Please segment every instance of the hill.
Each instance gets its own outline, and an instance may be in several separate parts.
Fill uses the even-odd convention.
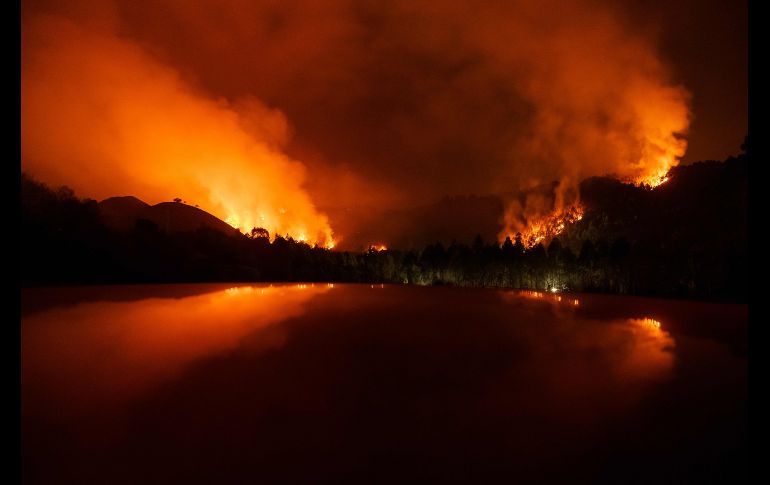
[[[142,213],[148,209],[150,205],[133,196],[119,196],[106,199],[98,203],[99,211],[105,224],[109,227],[120,230],[129,230],[135,226],[136,221],[142,217]]]
[[[235,230],[232,226],[205,211],[181,202],[164,202],[151,206],[133,196],[110,197],[97,204],[105,225],[113,229],[124,231],[133,229],[139,220],[151,221],[162,231],[170,233],[193,231],[201,227],[213,229],[229,235]]]

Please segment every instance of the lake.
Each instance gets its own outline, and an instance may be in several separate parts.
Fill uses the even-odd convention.
[[[731,482],[747,465],[747,306],[615,296],[440,287],[322,284],[273,285],[162,285],[23,290],[22,295],[22,476],[24,483],[386,483],[593,482],[660,483],[703,480]]]

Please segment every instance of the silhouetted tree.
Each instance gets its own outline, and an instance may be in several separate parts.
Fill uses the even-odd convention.
[[[748,203],[746,138],[743,153],[724,162],[708,161],[673,168],[668,183],[650,191],[608,178],[593,178],[581,183],[581,199],[587,208],[583,218],[548,243],[547,252],[542,243],[526,249],[519,233],[501,243],[485,244],[479,233],[470,244],[454,241],[446,248],[439,242],[427,245],[423,250],[351,252],[331,251],[278,235],[271,244],[269,231],[255,227],[246,235],[235,229],[227,233],[205,228],[190,232],[172,233],[161,231],[153,221],[138,219],[132,229],[120,232],[105,227],[96,201],[78,199],[70,188],[50,188],[25,174],[21,178],[21,247],[22,281],[24,285],[232,280],[386,282],[545,289],[553,285],[579,291],[598,291],[745,301],[747,290],[747,209]]]
[[[521,234],[517,232],[515,236],[514,243],[514,247],[516,251],[517,254],[521,254],[525,249],[523,242],[523,238]]]
[[[551,241],[548,247],[547,251],[547,255],[550,260],[554,261],[558,261],[561,251],[562,247],[560,242],[558,238],[554,237]]]
[[[263,228],[259,227],[253,227],[250,233],[251,238],[264,238],[269,239],[269,231]]]
[[[482,234],[477,234],[474,239],[472,248],[475,253],[478,254],[482,253],[485,247],[483,239],[481,235]]]
[[[584,241],[579,254],[578,260],[581,264],[586,265],[590,264],[597,259],[597,255],[596,250],[591,240],[590,239]]]
[[[622,237],[614,241],[610,250],[610,258],[613,263],[617,264],[625,260],[629,256],[630,247],[626,239]]]

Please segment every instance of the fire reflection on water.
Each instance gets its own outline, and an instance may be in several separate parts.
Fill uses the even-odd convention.
[[[61,482],[59,470],[76,470],[79,483],[125,471],[131,484],[166,471],[165,477],[198,477],[198,463],[209,464],[211,482],[238,482],[278,457],[275,477],[284,477],[286,465],[343,457],[334,469],[347,470],[350,456],[369,456],[368,450],[381,450],[383,441],[431,456],[449,441],[451,455],[437,455],[463,461],[471,448],[486,456],[519,457],[516,466],[549,465],[567,455],[569,468],[588,457],[603,468],[607,454],[643,451],[638,466],[668,458],[678,467],[680,454],[668,444],[682,437],[678,430],[743,427],[745,420],[724,418],[745,400],[745,357],[733,355],[725,344],[685,333],[688,325],[702,327],[710,318],[745,325],[745,309],[686,302],[663,302],[644,298],[434,287],[360,285],[296,284],[206,288],[209,294],[153,286],[123,294],[109,288],[108,301],[94,301],[104,293],[78,292],[76,297],[43,303],[48,293],[35,292],[37,306],[22,317],[22,453],[30,457],[27,470],[44,470],[52,478],[41,482]],[[723,440],[721,433],[708,443],[706,460]],[[222,470],[236,470],[237,479],[220,479]],[[713,411],[703,415],[703,400],[713,401]],[[696,434],[693,443],[700,448],[703,434]]]
[[[579,299],[575,298],[570,298],[564,297],[560,295],[556,295],[554,290],[550,293],[528,290],[523,290],[514,294],[520,295],[527,298],[548,300],[549,301],[562,303],[563,302],[572,306],[579,306]]]
[[[652,379],[665,379],[673,369],[675,340],[659,319],[648,316],[629,318],[598,320],[582,314],[578,309],[581,305],[580,299],[568,294],[561,295],[540,291],[525,290],[502,292],[503,299],[511,303],[523,303],[529,300],[547,303],[560,323],[560,336],[569,335],[569,353],[597,352],[607,360],[607,366],[618,386],[626,386]],[[541,335],[553,330],[538,325],[537,340],[549,339]],[[575,369],[566,369],[565,374],[573,375]]]
[[[299,284],[295,285],[237,286],[210,293],[180,298],[152,298],[139,301],[81,303],[69,308],[48,310],[24,318],[22,328],[22,360],[25,391],[34,393],[45,387],[46,406],[55,401],[63,407],[85,409],[129,399],[179,374],[197,360],[226,352],[240,345],[245,337],[256,334],[254,345],[267,349],[281,346],[285,337],[281,332],[271,331],[270,326],[305,313],[304,306],[311,298],[332,289],[333,285]]]
[[[622,365],[618,367],[618,372],[637,377],[660,377],[670,371],[673,367],[674,357],[672,350],[675,345],[675,341],[671,334],[662,328],[660,321],[649,317],[625,320],[634,337],[634,345],[630,347],[627,355]]]

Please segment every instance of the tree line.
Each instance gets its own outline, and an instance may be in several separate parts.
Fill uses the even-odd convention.
[[[190,232],[166,233],[151,221],[139,219],[130,231],[114,231],[103,224],[96,201],[78,198],[68,187],[53,189],[22,173],[21,280],[25,286],[127,283],[157,283],[235,281],[288,281],[382,283],[500,287],[551,290],[590,291],[734,301],[747,299],[746,180],[746,153],[723,162],[705,162],[673,171],[670,186],[652,190],[602,178],[587,181],[580,187],[587,210],[583,219],[547,245],[539,244],[527,249],[518,236],[501,244],[478,237],[470,244],[437,242],[415,251],[394,250],[353,252],[333,251],[277,235],[271,240],[269,232],[259,227],[244,235],[235,229],[231,234],[203,227]]]

